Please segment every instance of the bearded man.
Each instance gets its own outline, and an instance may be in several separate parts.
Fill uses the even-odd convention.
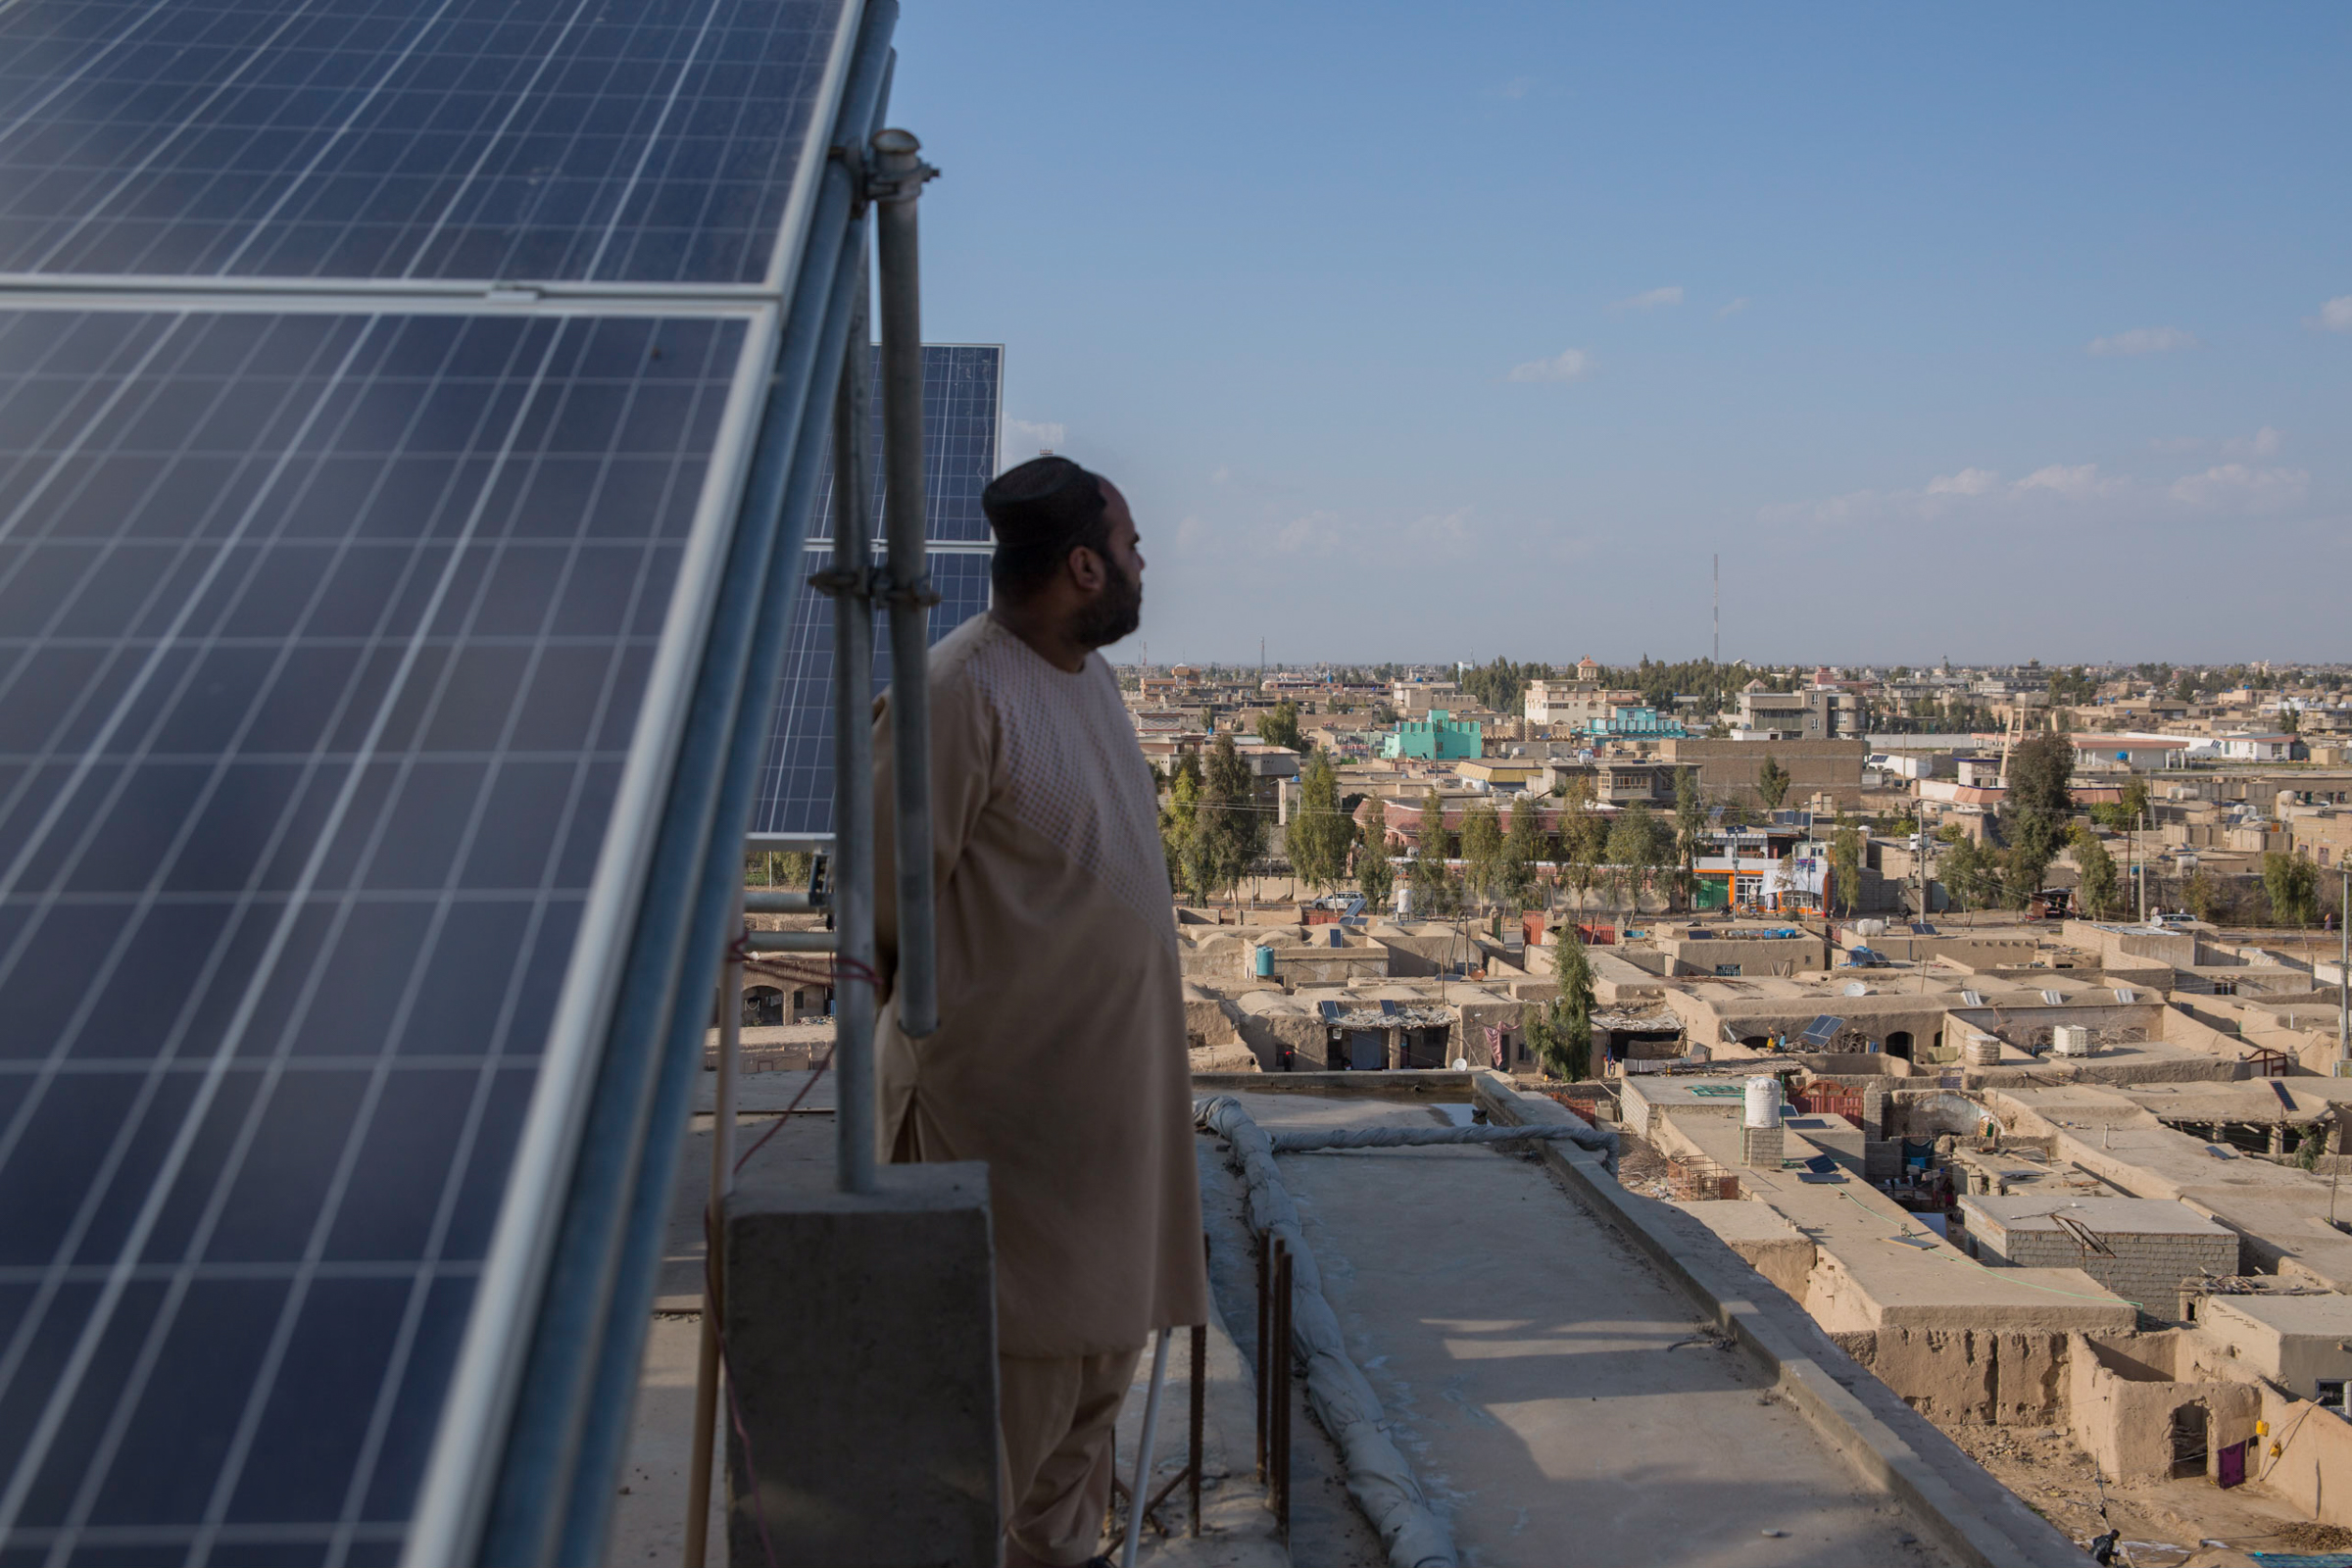
[[[930,1037],[908,1040],[887,1001],[878,1022],[883,1138],[895,1160],[988,1162],[996,1247],[1003,1493],[1008,1568],[1071,1568],[1095,1558],[1111,1484],[1111,1428],[1152,1332],[1205,1321],[1206,1300],[1177,941],[1152,780],[1102,649],[1139,627],[1144,564],[1130,509],[1116,486],[1064,458],[1043,457],[1005,471],[981,498],[997,539],[991,612],[960,626],[932,651],[929,667],[940,1027]],[[875,728],[877,942],[886,984],[896,962],[894,805],[887,697]]]

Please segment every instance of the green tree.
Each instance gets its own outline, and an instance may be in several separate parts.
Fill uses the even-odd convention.
[[[1201,789],[1198,767],[1188,770],[1180,766],[1176,771],[1160,820],[1163,849],[1172,888],[1194,903],[1205,902],[1209,896],[1209,870],[1205,840],[1198,812]]]
[[[1260,742],[1296,751],[1302,749],[1298,708],[1296,702],[1287,699],[1278,703],[1270,710],[1258,715],[1256,722],[1256,733]]]
[[[1356,851],[1356,873],[1358,886],[1370,906],[1377,907],[1387,904],[1394,886],[1394,866],[1389,855],[1385,804],[1375,795],[1367,802],[1360,839]]]
[[[2065,845],[2075,812],[2070,790],[2075,752],[2070,738],[2045,730],[2022,741],[2010,758],[2000,822],[2008,848],[2008,878],[2011,903],[2022,907],[2041,887],[2049,864]]]
[[[2074,853],[2080,870],[2079,895],[2083,913],[2091,920],[2115,919],[2122,906],[2120,881],[2113,858],[2096,837],[2087,830],[2078,829],[2073,838]]]
[[[2132,831],[2140,826],[2142,814],[2149,809],[2150,798],[2145,781],[2133,777],[2124,788],[2121,800],[2113,805],[2102,804],[2091,808],[2092,817],[2101,825],[2117,831]]]
[[[1530,1048],[1548,1076],[1565,1081],[1580,1081],[1590,1076],[1592,1018],[1594,1003],[1594,983],[1589,956],[1572,925],[1557,932],[1554,963],[1558,992],[1556,998],[1527,1012],[1525,1025]]]
[[[1500,872],[1499,895],[1514,907],[1524,909],[1532,902],[1537,882],[1536,862],[1544,858],[1544,834],[1537,800],[1524,792],[1513,801],[1504,841]]]
[[[1616,901],[1638,914],[1642,890],[1649,883],[1651,871],[1670,862],[1670,837],[1646,805],[1636,801],[1621,812],[1609,830],[1604,853],[1607,874]]]
[[[1695,865],[1709,823],[1709,814],[1698,785],[1697,768],[1686,767],[1676,773],[1675,847],[1679,862],[1676,873],[1676,884],[1687,907],[1694,901],[1698,881]]]
[[[744,863],[744,882],[746,887],[770,887],[805,888],[808,883],[812,866],[812,856],[806,852],[748,852]]]
[[[1238,896],[1238,883],[1264,853],[1267,831],[1265,814],[1257,808],[1252,778],[1248,762],[1241,758],[1230,733],[1222,733],[1210,749],[1198,814],[1198,829],[1204,842],[1205,867],[1210,891],[1221,889]]]
[[[1434,787],[1426,789],[1422,804],[1420,828],[1416,834],[1416,854],[1410,868],[1416,913],[1426,917],[1445,912],[1451,908],[1453,885],[1447,865],[1449,834],[1446,828],[1444,803]]]
[[[1285,847],[1298,880],[1320,891],[1338,882],[1345,874],[1348,850],[1354,835],[1354,824],[1342,812],[1335,772],[1328,759],[1319,752],[1310,755],[1301,782],[1298,808],[1286,830]]]
[[[1791,784],[1791,777],[1772,754],[1767,753],[1758,771],[1756,789],[1763,808],[1768,811],[1779,810]]]
[[[1841,809],[1837,817],[1832,847],[1833,897],[1848,916],[1858,908],[1864,862],[1864,840],[1860,826]]]
[[[2181,901],[2198,920],[2216,924],[2227,899],[2226,890],[2217,878],[2200,865],[2181,884]]]
[[[2291,855],[2270,852],[2263,856],[2262,876],[2275,923],[2307,927],[2318,917],[2317,868],[2310,860]]]
[[[1483,799],[1471,806],[1465,813],[1461,835],[1461,857],[1465,863],[1464,878],[1465,890],[1471,900],[1482,905],[1492,897],[1499,879],[1503,856],[1504,835],[1499,813],[1491,799]]]

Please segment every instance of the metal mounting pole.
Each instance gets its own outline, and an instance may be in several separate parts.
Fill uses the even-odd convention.
[[[2340,943],[2338,985],[2339,995],[2339,1021],[2336,1059],[2338,1063],[2352,1062],[2352,864],[2341,868],[2342,879],[2337,915]]]
[[[905,130],[886,129],[873,136],[869,183],[876,209],[885,467],[885,526],[888,554],[896,823],[897,968],[894,990],[900,1027],[911,1039],[933,1034],[938,1025],[927,677],[928,609],[939,600],[929,581],[926,553],[926,481],[923,449],[923,384],[916,205],[923,183],[937,172],[920,161],[918,139]]]
[[[824,576],[834,595],[835,836],[832,895],[836,948],[834,1062],[837,1100],[837,1187],[846,1194],[876,1191],[874,1027],[877,1003],[873,980],[876,952],[873,894],[874,825],[871,721],[873,635],[869,412],[871,386],[862,243],[848,343],[837,392],[832,429],[835,494],[831,570]]]
[[[743,993],[743,960],[740,948],[730,948],[721,966],[717,997],[718,1026],[710,1186],[706,1211],[706,1257],[699,1358],[682,1568],[703,1568],[707,1550],[719,1382],[723,1374],[721,1329],[724,1306],[724,1238],[727,1198],[732,1191],[735,1071],[739,1055]],[[730,928],[741,929],[741,898]]]

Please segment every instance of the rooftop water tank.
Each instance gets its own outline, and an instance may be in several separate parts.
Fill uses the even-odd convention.
[[[2089,1030],[2086,1026],[2061,1025],[2052,1028],[2053,1054],[2063,1057],[2083,1057],[2092,1054],[2094,1050]]]
[[[1783,1102],[1781,1082],[1776,1076],[1758,1075],[1746,1079],[1744,1102],[1744,1125],[1751,1128],[1770,1129],[1781,1125]]]
[[[1260,978],[1273,978],[1275,971],[1274,953],[1269,946],[1259,945],[1254,948],[1254,974]]]

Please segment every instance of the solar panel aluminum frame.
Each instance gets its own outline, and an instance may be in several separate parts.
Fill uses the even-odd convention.
[[[685,1128],[692,1067],[700,1066],[704,997],[714,987],[727,913],[736,895],[753,774],[794,600],[776,584],[795,582],[848,322],[854,258],[864,224],[852,222],[852,174],[843,163],[825,159],[807,209],[800,252],[787,319],[768,310],[771,337],[744,358],[771,387],[757,439],[746,441],[730,569],[716,572],[691,688],[672,689],[663,756],[679,759],[642,817],[628,818],[641,881],[626,964],[578,981],[596,987],[609,1034],[567,1060],[561,1080],[543,1068],[403,1556],[415,1568],[463,1561],[599,1560],[650,1310],[662,1221]],[[896,0],[851,1],[821,124],[834,142],[864,143],[886,105]]]

